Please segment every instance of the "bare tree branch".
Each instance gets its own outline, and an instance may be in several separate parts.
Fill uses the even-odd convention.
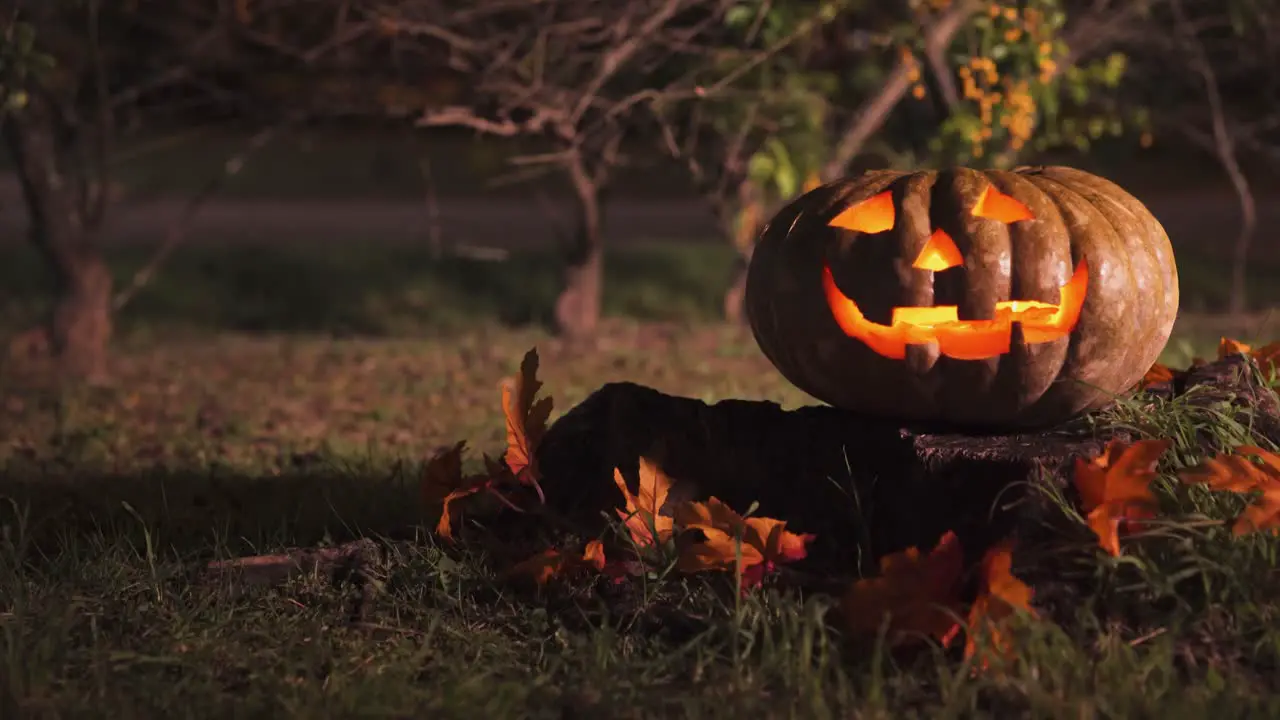
[[[228,159],[219,173],[213,177],[197,192],[189,197],[178,217],[169,226],[164,239],[147,262],[133,276],[128,284],[117,293],[113,300],[113,309],[118,312],[140,291],[146,287],[172,252],[186,240],[192,222],[203,208],[224,186],[226,181],[238,174],[250,158],[288,128],[302,121],[303,116],[295,115],[275,125],[270,126],[253,135],[239,152]]]
[[[1255,199],[1249,181],[1239,164],[1235,140],[1228,127],[1225,109],[1216,74],[1197,35],[1191,30],[1181,0],[1168,0],[1178,26],[1178,33],[1188,54],[1192,68],[1197,72],[1204,86],[1211,121],[1212,135],[1212,152],[1230,179],[1240,205],[1241,225],[1233,245],[1231,290],[1229,300],[1229,310],[1233,313],[1243,313],[1247,305],[1246,276],[1249,250],[1256,232],[1257,216]]]
[[[604,54],[595,75],[586,85],[576,106],[569,117],[570,122],[577,124],[603,86],[642,46],[655,32],[659,28],[671,20],[682,5],[681,0],[665,0],[636,31],[628,31],[626,26],[630,21],[629,16],[623,16],[615,26],[620,36],[627,37],[623,42]]]
[[[109,172],[110,158],[115,130],[115,114],[111,109],[107,66],[104,58],[100,32],[100,20],[99,16],[100,0],[90,0],[86,5],[87,35],[89,39],[89,59],[93,77],[96,111],[95,124],[92,141],[94,146],[93,164],[96,176],[91,190],[84,199],[85,205],[82,211],[88,223],[95,227],[101,225],[106,213],[110,191]]]
[[[647,81],[691,53],[695,38],[730,5],[730,0],[634,0],[628,3],[605,3],[598,0],[529,0],[519,3],[496,1],[465,3],[460,0],[407,0],[369,4],[369,13],[382,19],[398,39],[415,41],[428,53],[465,72],[468,92],[466,100],[422,110],[414,122],[419,127],[461,126],[490,136],[533,138],[551,143],[551,149],[507,159],[519,171],[537,172],[552,168],[566,175],[576,199],[578,228],[567,256],[566,291],[555,304],[557,324],[572,335],[592,329],[599,311],[602,201],[614,171],[629,160],[622,151],[622,140],[632,133],[637,108],[683,93],[692,97],[696,91],[689,75],[652,84]],[[687,22],[680,15],[692,10]]]
[[[820,176],[825,183],[841,177],[866,144],[885,123],[893,110],[906,94],[910,86],[908,60],[904,58],[898,61],[889,73],[880,90],[866,101],[854,114],[850,122],[841,133],[828,161],[821,170]],[[956,0],[925,29],[925,46],[928,52],[939,52],[950,44],[951,40],[971,15],[981,7],[979,0]]]
[[[492,120],[479,115],[476,109],[466,106],[452,106],[441,109],[425,111],[415,123],[421,127],[464,126],[481,133],[503,137],[514,137],[520,135],[534,135],[542,132],[553,122],[553,111],[545,108],[535,112],[528,120],[517,122],[507,118]]]
[[[945,108],[948,114],[952,113],[959,106],[961,99],[950,64],[946,56],[951,37],[934,36],[926,39],[924,51],[925,60],[941,94]]]

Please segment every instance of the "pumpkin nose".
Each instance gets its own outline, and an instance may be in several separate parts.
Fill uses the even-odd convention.
[[[963,265],[963,258],[953,239],[943,229],[937,229],[933,233],[920,253],[913,263],[913,268],[935,271],[941,271],[953,267]]]

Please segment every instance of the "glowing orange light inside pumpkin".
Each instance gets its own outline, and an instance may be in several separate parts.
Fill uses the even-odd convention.
[[[864,233],[878,233],[893,229],[896,219],[891,191],[886,191],[868,199],[848,207],[829,222],[829,226]]]
[[[1019,221],[1034,219],[1034,215],[1026,205],[988,185],[983,191],[971,212],[974,217],[996,220],[1008,224]]]
[[[1058,304],[1029,300],[1013,300],[995,303],[993,319],[960,321],[957,306],[903,307],[893,309],[890,325],[883,325],[867,320],[854,301],[843,294],[836,285],[829,266],[824,265],[823,284],[827,302],[837,323],[846,334],[862,341],[876,352],[888,358],[904,359],[907,345],[936,343],[942,355],[958,359],[974,360],[995,357],[1010,351],[1013,322],[1020,324],[1024,341],[1028,344],[1049,342],[1069,335],[1078,321],[1087,292],[1088,270],[1086,259],[1082,257],[1068,282],[1061,287]],[[891,192],[885,192],[846,209],[830,222],[830,226],[867,233],[877,233],[892,229],[895,219]],[[1034,214],[1026,205],[988,185],[979,197],[971,212],[972,216],[1007,223],[1034,219]],[[914,268],[936,272],[963,265],[963,257],[953,239],[943,230],[937,228],[913,263]]]
[[[974,360],[995,357],[1010,351],[1012,323],[1020,322],[1024,341],[1028,344],[1049,342],[1069,335],[1077,323],[1085,300],[1088,282],[1087,259],[1081,258],[1070,280],[1060,288],[1060,298],[1057,304],[1026,300],[996,302],[994,317],[988,320],[959,321],[957,306],[903,307],[893,309],[890,326],[867,321],[854,301],[843,294],[836,285],[829,266],[824,265],[823,284],[827,302],[837,323],[844,333],[863,342],[880,355],[894,359],[904,359],[907,345],[937,343],[940,354],[957,359]]]
[[[963,264],[963,258],[953,239],[943,229],[936,229],[922,250],[913,263],[913,268],[935,271],[941,271]]]

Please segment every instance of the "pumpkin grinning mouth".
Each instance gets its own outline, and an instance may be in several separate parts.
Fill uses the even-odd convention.
[[[993,318],[988,320],[959,320],[958,306],[894,307],[889,325],[872,322],[865,317],[855,302],[837,287],[829,263],[823,262],[823,290],[834,320],[847,336],[860,340],[878,354],[893,359],[904,359],[907,345],[937,344],[941,355],[962,360],[982,360],[1003,355],[1011,349],[1013,323],[1020,323],[1023,341],[1028,344],[1049,342],[1068,336],[1077,324],[1085,300],[1088,283],[1087,259],[1082,257],[1069,280],[1061,286],[1058,304],[1029,300],[997,301]]]

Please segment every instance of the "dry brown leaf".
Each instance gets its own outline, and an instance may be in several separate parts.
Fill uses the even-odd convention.
[[[462,485],[462,456],[466,445],[466,441],[460,441],[451,447],[439,452],[426,462],[420,484],[420,493],[423,503],[429,508],[441,504],[446,497]]]
[[[1156,501],[1149,486],[1155,476],[1155,468],[1160,456],[1170,447],[1170,442],[1163,440],[1142,440],[1129,445],[1113,440],[1101,455],[1089,460],[1081,458],[1076,459],[1073,481],[1080,495],[1082,510],[1086,515],[1088,525],[1098,537],[1099,545],[1113,556],[1120,556],[1119,537],[1137,523],[1154,515]]]
[[[1275,373],[1280,364],[1280,341],[1270,343],[1255,349],[1250,345],[1222,336],[1218,350],[1218,358],[1223,359],[1234,354],[1245,354],[1250,356],[1258,365],[1263,372],[1269,374]]]
[[[537,378],[539,361],[536,349],[530,349],[524,357],[518,374],[503,381],[501,386],[503,411],[506,422],[507,448],[504,459],[515,478],[521,483],[537,488],[541,497],[540,479],[536,459],[536,450],[545,434],[553,403],[550,397],[535,399],[542,384]]]
[[[440,515],[435,528],[435,533],[447,540],[453,540],[453,526],[457,513],[457,501],[483,491],[493,491],[494,486],[507,472],[500,464],[485,455],[486,472],[464,476],[462,470],[462,457],[466,442],[460,442],[436,454],[426,464],[420,486],[421,496],[428,510],[439,509]],[[501,499],[501,494],[494,493]]]
[[[1007,539],[988,550],[982,559],[979,592],[967,615],[967,636],[964,654],[965,658],[973,658],[977,652],[974,630],[982,627],[989,641],[988,647],[992,653],[1007,656],[1013,653],[1015,649],[1006,634],[1003,625],[1008,618],[1018,612],[1024,612],[1034,617],[1038,615],[1030,604],[1033,597],[1032,589],[1012,574],[1012,555],[1014,543],[1012,539]],[[990,656],[979,657],[978,669],[989,668]],[[947,644],[958,633],[958,629],[947,637]]]
[[[506,575],[509,579],[528,580],[539,586],[545,585],[553,578],[562,575],[568,559],[559,550],[552,548],[543,551],[514,565],[507,570]]]
[[[1211,489],[1241,493],[1251,493],[1256,491],[1260,494],[1237,519],[1232,529],[1234,535],[1240,535],[1256,531],[1280,532],[1280,455],[1255,446],[1246,445],[1235,448],[1234,454],[1220,455],[1206,460],[1198,466],[1183,471],[1180,476],[1185,482],[1203,484]],[[1257,458],[1261,463],[1255,462],[1249,457]]]
[[[928,554],[923,557],[915,546],[880,558],[880,576],[855,581],[846,591],[839,606],[839,615],[845,630],[855,636],[875,635],[888,616],[889,642],[898,643],[930,637],[941,640],[956,625],[955,614],[959,609],[959,582],[963,568],[963,550],[955,533],[948,531]]]
[[[651,546],[655,543],[654,532],[658,544],[664,543],[671,537],[673,530],[673,521],[671,517],[658,514],[665,504],[671,485],[670,479],[649,459],[641,457],[639,461],[639,482],[637,494],[633,496],[628,489],[620,469],[615,469],[614,481],[624,498],[626,508],[616,510],[626,527],[634,543],[639,547]]]
[[[435,456],[427,463],[421,485],[421,495],[428,506],[439,505],[441,514],[436,527],[436,533],[447,539],[453,539],[453,527],[457,501],[484,491],[512,510],[524,512],[503,494],[502,489],[516,483],[533,487],[545,503],[536,462],[536,448],[546,431],[546,425],[552,406],[551,398],[535,399],[542,384],[537,378],[538,358],[535,348],[524,355],[518,374],[502,382],[502,404],[507,430],[507,447],[501,463],[485,456],[485,471],[465,478],[462,473],[462,454],[466,443],[461,442]]]
[[[1173,381],[1175,374],[1171,369],[1164,365],[1156,362],[1144,375],[1138,384],[1141,389],[1149,386]]]
[[[582,557],[583,562],[598,570],[603,570],[607,561],[602,540],[595,540],[589,541],[584,549]]]
[[[1273,342],[1256,349],[1250,353],[1264,374],[1271,376],[1280,374],[1280,342]]]
[[[741,556],[741,584],[744,589],[760,585],[765,575],[775,570],[778,564],[797,561],[807,556],[807,544],[815,537],[810,534],[798,534],[786,530],[785,521],[764,517],[743,518],[725,503],[713,497],[706,502],[687,502],[677,505],[673,511],[673,519],[680,530],[699,530],[705,539],[682,546],[677,562],[677,569],[689,573],[712,570],[733,570]]]
[[[1252,349],[1250,345],[1222,336],[1218,348],[1218,359],[1220,360],[1235,354],[1249,354]]]
[[[603,544],[600,540],[591,540],[585,547],[580,556],[566,555],[555,549],[548,549],[514,565],[506,573],[509,578],[528,580],[542,587],[555,578],[566,578],[589,571],[601,572],[605,569],[606,561]]]

